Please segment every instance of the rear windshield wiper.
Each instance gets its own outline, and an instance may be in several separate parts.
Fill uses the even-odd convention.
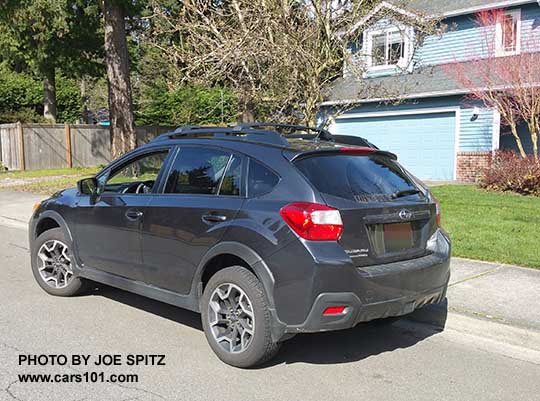
[[[422,194],[422,191],[421,191],[417,189],[406,189],[408,190],[403,190],[394,192],[391,196],[392,199],[395,199],[411,195],[418,194]]]

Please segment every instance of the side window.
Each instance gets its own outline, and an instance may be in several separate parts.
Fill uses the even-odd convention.
[[[224,174],[231,155],[230,153],[214,149],[194,147],[182,147],[174,162],[166,183],[165,189],[164,193],[175,194],[204,194],[208,195],[217,194],[221,180]]]
[[[249,167],[248,180],[248,197],[255,197],[260,196],[269,192],[276,186],[279,181],[279,177],[274,173],[270,170],[261,164],[250,159]]]
[[[105,184],[104,193],[124,193],[141,194],[151,192],[169,151],[161,151],[154,153],[145,155],[130,162],[119,169],[112,172]]]
[[[223,179],[219,193],[221,195],[238,196],[241,194],[242,178],[242,158],[238,156],[233,155],[227,171]]]

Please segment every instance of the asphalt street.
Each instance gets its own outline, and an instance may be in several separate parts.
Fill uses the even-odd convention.
[[[470,317],[461,325],[448,325],[444,331],[438,332],[421,325],[404,321],[387,327],[363,325],[347,331],[312,335],[300,335],[284,344],[277,358],[264,367],[250,370],[240,370],[221,363],[207,346],[198,315],[112,288],[100,288],[77,298],[60,298],[47,295],[35,283],[30,270],[26,230],[0,225],[0,400],[221,400],[454,400],[540,400],[540,355],[512,338],[520,336],[520,330]],[[22,383],[17,375],[27,373],[80,374],[97,372],[138,375],[138,383]],[[72,363],[62,366],[29,366],[20,360],[28,355],[52,355],[90,355],[92,362],[101,355],[120,355],[122,366],[77,366]],[[128,355],[164,355],[165,366],[127,366]],[[479,332],[494,333],[499,329],[499,336],[480,336]],[[449,322],[466,319],[449,314]],[[470,331],[457,329],[469,325]]]

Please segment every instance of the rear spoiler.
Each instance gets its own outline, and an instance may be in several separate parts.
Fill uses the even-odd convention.
[[[397,155],[388,151],[384,151],[377,149],[366,147],[337,147],[335,148],[331,148],[314,150],[301,153],[294,156],[290,161],[295,161],[299,160],[316,155],[376,155],[380,156],[387,157],[393,160],[398,160]]]

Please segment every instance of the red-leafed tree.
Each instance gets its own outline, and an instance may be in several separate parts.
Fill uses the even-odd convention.
[[[531,29],[526,35],[521,33],[520,21],[514,19],[505,10],[490,10],[478,13],[476,19],[481,35],[481,44],[466,61],[457,60],[447,65],[445,69],[448,76],[469,92],[466,99],[472,102],[481,102],[490,108],[497,110],[501,116],[501,123],[509,128],[515,140],[522,158],[528,157],[518,133],[518,125],[524,122],[528,125],[535,160],[538,160],[538,137],[540,133],[540,29]]]

